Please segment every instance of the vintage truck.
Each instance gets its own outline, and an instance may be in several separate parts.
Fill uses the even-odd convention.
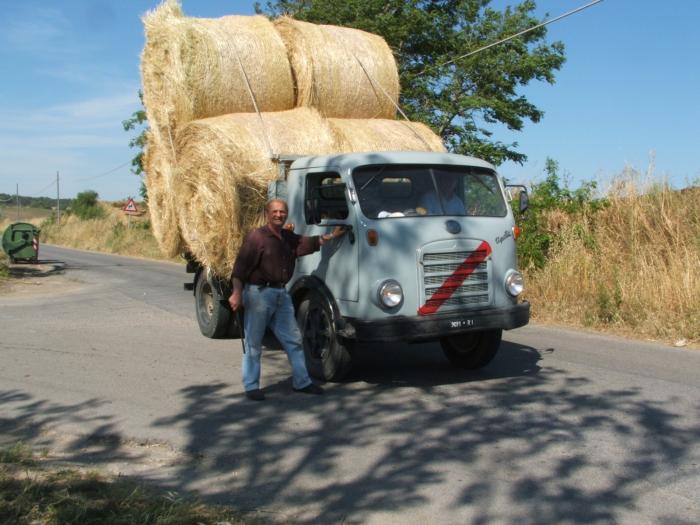
[[[307,364],[312,375],[329,381],[344,377],[351,365],[353,346],[371,342],[402,342],[439,341],[448,360],[455,366],[470,369],[480,368],[491,361],[500,347],[502,331],[528,324],[530,304],[518,299],[523,289],[523,278],[517,267],[516,242],[519,233],[510,204],[510,191],[492,165],[476,158],[446,153],[388,152],[278,158],[279,178],[270,184],[269,197],[283,197],[289,204],[288,228],[306,235],[321,234],[342,223],[349,233],[323,245],[319,252],[298,259],[294,276],[287,285],[297,312]],[[239,336],[238,321],[229,308],[230,284],[191,259],[186,268],[195,278],[184,287],[194,290],[197,318],[202,333],[209,338]],[[525,188],[516,187],[518,213],[524,213],[528,204]]]

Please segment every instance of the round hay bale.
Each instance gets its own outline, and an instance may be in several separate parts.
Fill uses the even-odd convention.
[[[159,7],[143,16],[146,39],[141,61],[144,103],[149,121],[158,128],[164,137],[174,136],[179,128],[192,120],[231,113],[255,111],[241,67],[245,72],[260,111],[279,111],[294,108],[294,90],[291,70],[284,44],[271,22],[263,16],[227,16],[215,19],[185,17],[177,0],[166,0]]]
[[[339,151],[344,153],[349,152],[404,151],[420,151],[445,152],[446,150],[439,136],[422,123],[404,121],[380,119],[334,119],[328,119],[339,147]]]
[[[175,174],[174,187],[184,241],[196,259],[222,277],[229,277],[242,238],[250,229],[264,223],[263,207],[267,199],[267,184],[278,176],[278,165],[271,159],[260,118],[257,114],[232,114],[191,122],[179,132],[177,137],[178,167]],[[296,155],[327,154],[338,150],[328,124],[311,108],[299,108],[291,111],[261,114],[274,153]]]
[[[172,189],[172,152],[157,136],[153,131],[149,130],[144,154],[143,163],[145,176],[144,181],[148,196],[148,205],[152,231],[162,253],[168,257],[174,257],[181,253],[184,246],[178,223],[177,211],[174,201],[174,193]]]
[[[319,25],[298,21],[288,17],[283,17],[274,21],[275,26],[285,43],[295,79],[296,91],[296,106],[315,106],[323,116],[341,118],[395,118],[399,94],[399,82],[397,66],[393,54],[383,38],[360,30],[327,25]]]

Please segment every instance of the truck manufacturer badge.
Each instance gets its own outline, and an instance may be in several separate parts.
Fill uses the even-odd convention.
[[[496,237],[495,241],[498,245],[502,243],[510,237],[513,237],[513,233],[509,230],[505,230],[502,236]]]

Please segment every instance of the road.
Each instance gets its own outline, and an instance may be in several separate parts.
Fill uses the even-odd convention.
[[[268,399],[261,403],[249,402],[241,395],[239,341],[205,339],[198,332],[191,293],[183,290],[186,274],[180,265],[42,246],[41,259],[60,270],[46,276],[28,276],[17,290],[0,295],[0,439],[6,443],[20,439],[62,449],[64,459],[95,463],[103,462],[171,490],[196,493],[211,501],[228,503],[278,522],[307,524],[624,523],[700,524],[700,352],[534,325],[506,333],[500,353],[489,366],[478,372],[452,370],[436,345],[385,345],[360,349],[357,368],[346,382],[328,385],[325,397],[293,394],[284,352],[266,351],[263,363],[263,383]]]

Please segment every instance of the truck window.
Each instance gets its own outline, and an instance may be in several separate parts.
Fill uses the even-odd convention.
[[[346,187],[338,173],[330,172],[325,172],[321,173],[308,173],[306,179],[305,218],[307,224],[316,224],[324,220],[343,220],[347,218],[349,212],[345,194]]]
[[[356,168],[353,173],[353,180],[358,196],[360,207],[365,216],[372,219],[377,219],[426,216],[480,216],[501,217],[506,215],[507,208],[496,173],[488,169],[466,166],[388,165],[373,165]]]

